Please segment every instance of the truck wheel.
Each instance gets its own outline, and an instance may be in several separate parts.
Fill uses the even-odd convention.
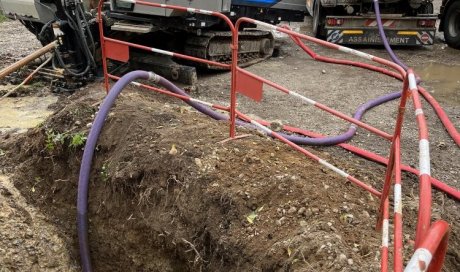
[[[313,10],[313,21],[312,25],[313,29],[313,34],[315,37],[324,39],[326,36],[324,25],[325,18],[323,9],[321,7],[320,0],[316,0],[314,3]]]
[[[460,0],[450,5],[445,15],[443,28],[444,32],[444,36],[447,44],[453,48],[460,49]]]
[[[428,14],[432,15],[434,12],[434,8],[433,3],[429,2],[431,3],[427,3],[419,7],[417,11],[417,14]]]

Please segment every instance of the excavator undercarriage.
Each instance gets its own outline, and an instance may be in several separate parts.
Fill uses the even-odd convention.
[[[227,63],[231,62],[231,33],[223,21],[215,17],[187,12],[180,12],[138,4],[130,0],[110,0],[103,3],[104,32],[106,36],[128,41],[218,62]],[[64,69],[66,76],[79,79],[92,78],[100,72],[100,48],[97,19],[96,21],[98,0],[24,0],[20,1],[0,0],[0,5],[5,15],[21,21],[44,45],[58,38],[60,45],[53,60],[53,65],[57,68]],[[214,11],[222,13],[234,22],[241,17],[249,17],[275,24],[281,21],[303,21],[306,9],[304,0],[168,0],[167,4]],[[183,83],[193,85],[196,80],[196,69],[222,70],[223,68],[215,66],[185,62],[153,54],[143,53],[132,49],[130,66],[149,65],[150,69],[164,76]],[[246,24],[239,31],[239,52],[238,61],[241,66],[248,66],[268,58],[274,53],[275,43],[272,33],[255,28],[255,26]],[[108,67],[121,71],[126,71],[126,64],[113,62]],[[145,2],[164,4],[163,0],[146,0]]]

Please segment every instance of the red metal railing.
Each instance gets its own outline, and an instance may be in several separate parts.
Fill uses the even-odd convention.
[[[279,27],[248,18],[241,18],[234,24],[224,15],[218,12],[133,0],[125,0],[134,4],[200,14],[217,17],[226,22],[232,34],[231,50],[232,54],[231,64],[225,64],[204,59],[105,37],[102,14],[103,1],[100,1],[98,9],[99,30],[102,49],[102,58],[106,90],[109,91],[109,79],[118,80],[117,76],[108,73],[107,58],[125,62],[129,60],[129,48],[135,48],[155,53],[226,68],[231,72],[230,106],[217,105],[136,82],[132,84],[187,101],[191,101],[229,112],[230,130],[230,138],[236,137],[236,122],[237,118],[251,123],[258,129],[279,140],[381,199],[377,229],[382,231],[382,250],[381,271],[388,271],[389,217],[389,196],[394,178],[394,240],[394,271],[403,271],[401,169],[407,170],[419,174],[420,184],[420,197],[416,239],[416,250],[405,271],[440,271],[447,248],[449,227],[445,221],[438,221],[431,225],[431,183],[459,199],[460,193],[430,176],[430,166],[428,134],[425,118],[422,110],[415,77],[411,69],[407,73],[400,66],[390,61],[372,55],[295,32],[285,27]],[[403,87],[393,136],[387,133],[277,84],[238,67],[238,30],[243,21],[289,35],[293,41],[315,60],[331,63],[354,66],[379,72],[403,81]],[[340,144],[345,148],[364,155],[387,165],[382,192],[359,180],[268,128],[269,123],[262,120],[255,120],[238,111],[236,106],[237,92],[244,94],[255,100],[261,100],[263,83],[304,102],[391,141],[390,155],[387,160],[368,151],[361,150],[348,144]],[[420,171],[401,164],[400,140],[407,99],[411,94],[415,108],[420,140]],[[372,61],[390,68],[394,71],[381,67],[360,62],[331,58],[318,55],[302,42],[305,41],[312,42],[322,46]],[[317,137],[319,135],[300,129],[284,126],[284,129],[305,135]],[[242,85],[252,86],[251,90]]]

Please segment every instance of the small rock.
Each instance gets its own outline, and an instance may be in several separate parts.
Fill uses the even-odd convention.
[[[288,213],[288,214],[292,214],[296,212],[297,212],[297,208],[293,206],[289,208]]]
[[[193,159],[195,160],[195,164],[200,168],[204,167],[203,166],[201,159],[197,158]]]
[[[322,74],[326,74],[326,70],[323,69],[321,72]]]
[[[77,121],[79,120],[75,121],[75,125],[81,125],[81,121]]]
[[[305,207],[301,207],[297,212],[299,215],[303,215],[305,213],[306,209]]]
[[[170,155],[175,155],[179,152],[178,151],[176,148],[175,144],[173,144],[169,152]]]
[[[91,128],[92,127],[92,123],[88,123],[86,126],[87,128]]]
[[[300,224],[301,227],[307,227],[308,225],[308,224],[305,220],[301,220],[299,224]]]
[[[283,129],[283,125],[281,121],[275,121],[271,123],[270,124],[270,129],[273,131],[278,132],[282,130]]]
[[[445,142],[441,142],[436,146],[440,149],[446,149],[447,147],[446,143]]]
[[[339,262],[344,263],[348,262],[347,261],[347,256],[345,254],[341,253],[338,258]]]
[[[349,258],[347,261],[347,262],[349,265],[353,265],[354,261],[353,263],[353,259]]]
[[[280,219],[276,220],[276,224],[279,226],[281,226],[285,223],[286,217],[281,217]]]

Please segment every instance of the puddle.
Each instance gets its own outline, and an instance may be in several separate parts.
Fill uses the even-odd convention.
[[[24,132],[28,129],[36,126],[46,119],[46,117],[53,113],[53,111],[48,110],[48,106],[56,102],[58,98],[54,96],[46,96],[44,97],[32,97],[10,98],[0,100],[0,132],[11,131],[20,132]]]
[[[441,63],[437,63],[431,62],[425,66],[414,69],[416,73],[420,76],[425,84],[422,83],[425,87],[440,103],[442,105],[460,106],[460,65],[446,65]]]

